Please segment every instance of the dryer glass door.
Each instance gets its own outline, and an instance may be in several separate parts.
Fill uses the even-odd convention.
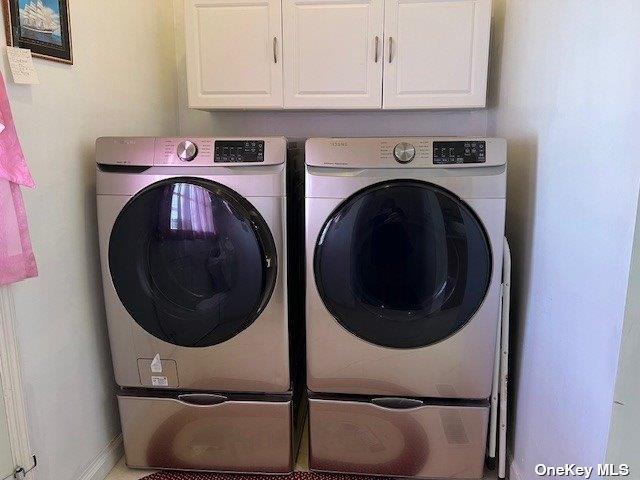
[[[465,326],[482,303],[488,289],[491,273],[491,253],[489,240],[477,216],[462,200],[438,186],[414,180],[399,180],[379,183],[358,192],[345,201],[332,213],[320,232],[315,250],[314,271],[317,288],[326,307],[342,326],[359,337],[377,345],[399,348],[423,347],[445,339]]]
[[[249,326],[266,306],[275,286],[277,261],[275,243],[266,222],[251,204],[236,192],[220,184],[193,178],[174,178],[153,184],[134,196],[125,206],[115,221],[109,243],[109,266],[114,286],[123,305],[136,322],[149,333],[166,342],[187,347],[206,347],[226,341]]]

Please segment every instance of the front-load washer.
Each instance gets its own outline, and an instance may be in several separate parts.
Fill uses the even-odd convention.
[[[97,202],[100,248],[107,319],[116,382],[120,387],[159,388],[175,390],[279,393],[290,391],[290,363],[286,292],[285,187],[286,140],[279,138],[100,138],[97,142]]]
[[[496,138],[327,138],[309,139],[306,144],[306,278],[307,385],[311,392],[322,393],[453,399],[485,399],[490,397],[501,296],[501,272],[505,215],[506,173],[506,142]]]

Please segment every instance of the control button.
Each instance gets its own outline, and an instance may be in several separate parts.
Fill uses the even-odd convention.
[[[394,151],[394,156],[396,160],[400,163],[408,163],[412,161],[415,157],[416,151],[414,146],[406,142],[401,142],[395,146]]]
[[[187,140],[180,143],[177,148],[177,156],[183,161],[189,162],[193,160],[197,156],[198,152],[198,148],[196,144],[191,141]]]

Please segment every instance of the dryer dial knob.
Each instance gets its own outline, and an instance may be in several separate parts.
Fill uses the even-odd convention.
[[[400,163],[407,163],[411,162],[414,158],[416,153],[415,147],[411,144],[406,142],[401,142],[395,146],[394,151],[394,156],[396,160]]]
[[[196,144],[191,141],[187,140],[180,143],[177,148],[177,154],[179,158],[183,161],[189,162],[193,160],[197,156],[198,152],[198,148]]]

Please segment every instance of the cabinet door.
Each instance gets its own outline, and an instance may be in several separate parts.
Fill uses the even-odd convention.
[[[314,108],[335,109],[380,108],[382,91],[383,37],[383,0],[283,0],[283,37],[285,80],[285,108]]]
[[[259,0],[186,0],[185,28],[186,32],[186,52],[189,106],[195,108],[282,108],[282,98],[281,23],[281,5],[279,1]]]
[[[384,109],[417,108],[468,108],[485,107],[491,14],[491,0],[385,0],[385,40]]]

